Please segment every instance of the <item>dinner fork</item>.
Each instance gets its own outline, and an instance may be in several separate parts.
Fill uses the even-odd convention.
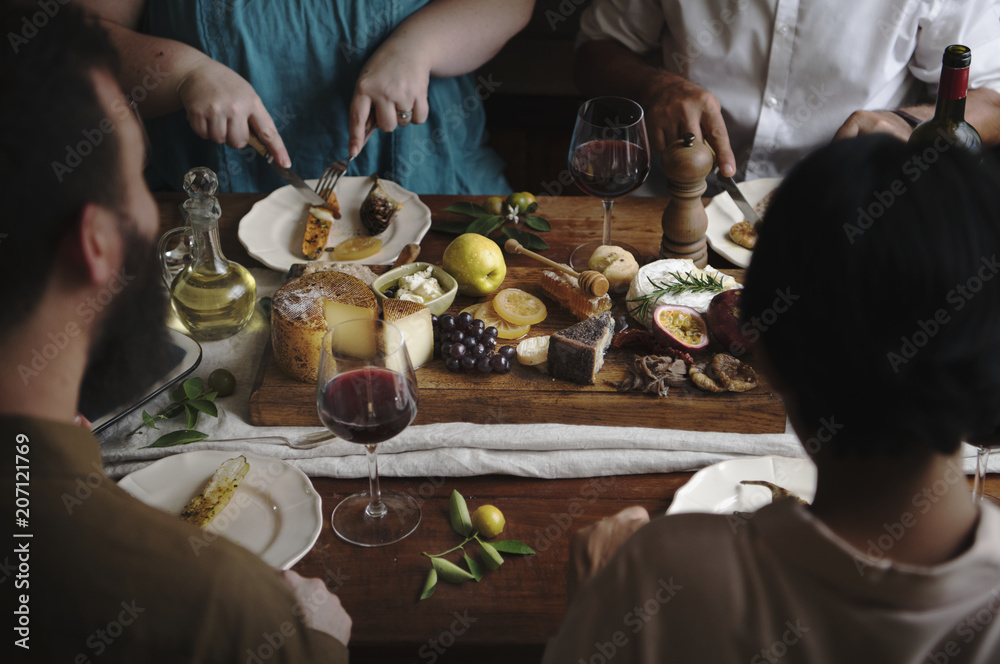
[[[298,437],[294,440],[290,440],[286,437],[277,435],[257,437],[246,437],[230,439],[207,439],[203,442],[210,443],[233,443],[274,441],[274,444],[286,445],[293,449],[304,450],[308,450],[334,442],[337,437],[327,430],[323,430]]]
[[[315,187],[315,191],[323,200],[328,200],[336,185],[347,170],[348,165],[357,155],[333,162],[325,169]],[[368,128],[362,144],[362,149],[377,128],[373,118],[369,118],[367,125]]]

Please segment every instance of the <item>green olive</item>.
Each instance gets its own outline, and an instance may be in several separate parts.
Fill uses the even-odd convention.
[[[208,385],[211,390],[217,392],[218,397],[225,397],[234,393],[236,386],[236,380],[233,374],[225,368],[219,368],[210,373],[208,380]]]

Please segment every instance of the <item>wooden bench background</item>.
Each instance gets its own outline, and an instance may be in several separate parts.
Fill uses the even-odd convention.
[[[480,69],[480,73],[500,83],[495,93],[485,100],[490,144],[507,163],[506,175],[514,191],[529,191],[537,195],[583,195],[576,185],[559,184],[559,176],[567,167],[567,154],[577,109],[584,99],[574,84],[572,75],[573,49],[581,13],[592,0],[537,0],[530,24],[511,40],[497,56]]]

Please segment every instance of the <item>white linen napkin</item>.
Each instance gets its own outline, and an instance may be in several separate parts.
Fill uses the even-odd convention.
[[[640,428],[551,424],[511,425],[481,425],[465,423],[446,423],[408,427],[402,434],[378,447],[380,475],[402,477],[454,477],[495,473],[544,478],[558,478],[670,472],[693,470],[728,458],[765,455],[800,457],[806,455],[791,430],[770,434],[740,434]],[[320,429],[297,427],[257,427],[249,424],[249,391],[270,331],[259,308],[250,324],[238,334],[225,340],[202,343],[204,359],[193,374],[204,377],[220,366],[232,371],[238,383],[235,394],[218,400],[219,419],[202,415],[196,428],[210,435],[206,441],[168,448],[141,449],[163,433],[183,426],[182,417],[159,424],[159,429],[128,435],[143,422],[138,411],[100,433],[104,463],[110,476],[121,477],[167,455],[203,449],[233,449],[234,455],[243,451],[280,457],[310,475],[343,478],[366,477],[368,473],[364,447],[338,440],[310,450],[297,450],[269,437],[283,437],[291,441]],[[282,274],[268,270],[254,269],[259,296],[271,295],[282,282]],[[152,415],[170,403],[166,392],[143,407]],[[992,458],[991,469],[1000,470],[1000,452]],[[966,472],[972,471],[972,459],[966,459]]]

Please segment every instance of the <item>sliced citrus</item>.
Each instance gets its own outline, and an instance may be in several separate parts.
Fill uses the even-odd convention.
[[[484,307],[486,303],[476,303],[465,308],[460,311],[456,316],[466,312],[470,313],[473,317],[473,319],[479,318],[479,312],[480,308]]]
[[[547,315],[546,307],[540,299],[522,290],[515,288],[509,288],[499,291],[493,300],[494,310],[505,320],[516,325],[532,325],[543,321]]]
[[[333,259],[339,261],[350,261],[357,260],[371,256],[379,252],[382,245],[382,240],[374,237],[359,236],[343,241],[335,246],[332,253]]]
[[[530,330],[530,325],[516,325],[505,320],[496,312],[492,301],[482,304],[475,317],[483,320],[486,326],[492,326],[496,328],[498,332],[498,338],[508,340],[519,339],[527,334]]]

